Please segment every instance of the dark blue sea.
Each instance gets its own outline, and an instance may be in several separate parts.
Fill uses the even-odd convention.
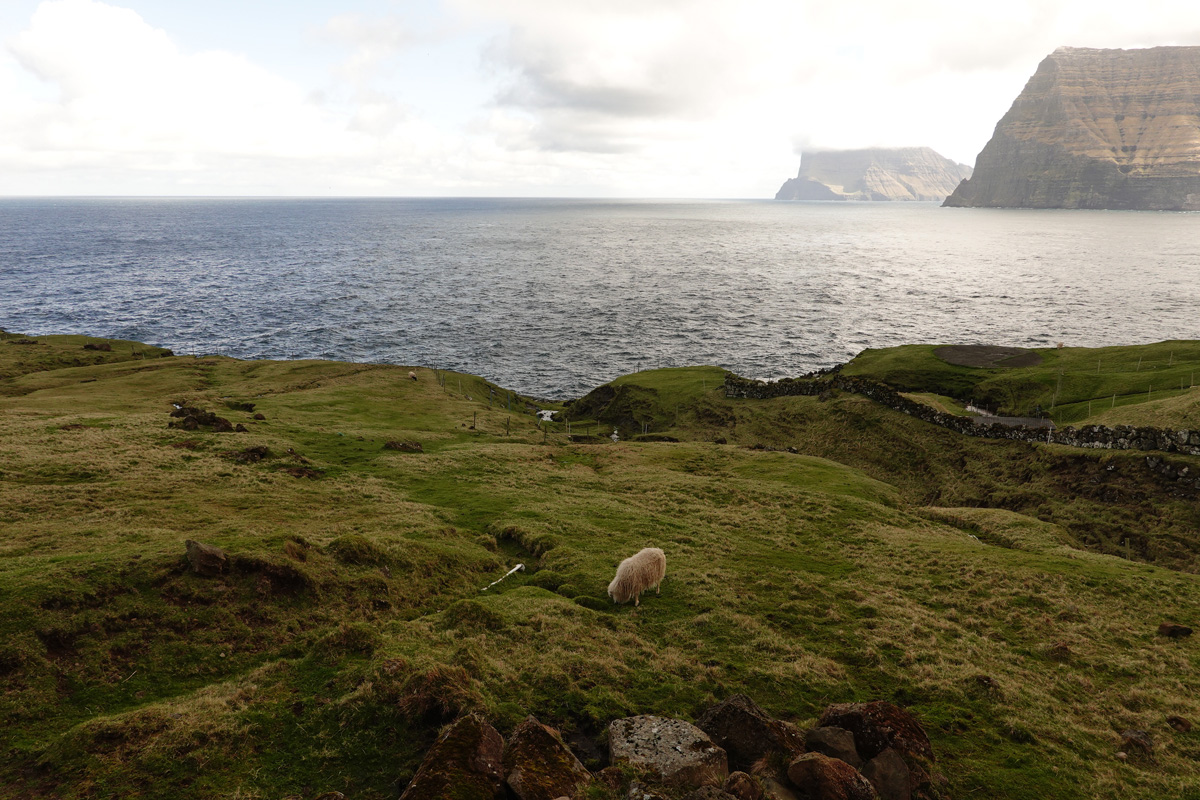
[[[450,368],[482,375],[506,387],[541,397],[572,397],[638,368],[714,363],[759,379],[789,376],[845,361],[864,348],[920,342],[1095,346],[1200,337],[1200,215],[1179,213],[943,209],[934,204],[784,204],[767,201],[623,201],[463,199],[6,199],[0,200],[0,329],[30,334],[79,333],[144,341],[183,353],[220,353],[240,358],[322,358]]]

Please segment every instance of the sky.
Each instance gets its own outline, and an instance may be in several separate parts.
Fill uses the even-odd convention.
[[[1132,48],[1165,45],[1200,45],[1200,4],[1190,0],[1095,1],[1071,0],[818,0],[56,0],[0,0],[0,195],[481,196],[708,198],[768,198],[797,171],[803,150],[925,145],[969,165],[1041,60],[1059,46]]]

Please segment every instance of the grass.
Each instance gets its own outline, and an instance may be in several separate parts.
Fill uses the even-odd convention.
[[[1043,359],[1038,366],[1006,369],[961,367],[949,364],[934,356],[935,345],[916,345],[864,351],[844,368],[843,373],[873,378],[912,393],[932,392],[990,407],[999,413],[1026,416],[1046,411],[1059,424],[1081,424],[1119,419],[1142,420],[1140,408],[1121,415],[1104,415],[1111,410],[1157,402],[1156,420],[1169,427],[1197,418],[1196,374],[1200,371],[1200,341],[1167,341],[1154,344],[1103,348],[1048,348],[1035,350]]]
[[[1196,502],[1156,485],[1136,456],[960,438],[852,396],[741,401],[723,398],[718,368],[651,371],[621,378],[611,391],[566,406],[594,425],[632,423],[619,441],[570,442],[563,422],[539,427],[527,398],[513,400],[476,377],[400,367],[314,362],[246,362],[214,357],[138,359],[34,370],[0,379],[0,704],[0,797],[278,797],[338,791],[357,798],[396,797],[441,724],[464,710],[482,710],[505,734],[530,713],[576,737],[597,739],[611,718],[641,712],[694,718],[711,702],[745,691],[774,714],[810,726],[829,702],[886,698],[910,707],[925,722],[954,797],[1184,797],[1196,784],[1200,744],[1166,725],[1167,715],[1200,719],[1200,656],[1193,642],[1156,637],[1157,622],[1200,619]],[[667,551],[667,581],[637,609],[610,604],[605,589],[618,560],[649,544]],[[247,427],[243,434],[169,429],[171,404],[184,399]],[[223,547],[233,559],[227,574],[204,578],[187,569],[183,542],[190,538]],[[1116,760],[1120,731],[1146,729],[1155,740],[1155,759]],[[389,440],[420,442],[423,452],[385,450]],[[677,442],[635,442],[643,428]],[[528,568],[481,592],[519,561]],[[248,462],[237,455],[261,446],[269,456]],[[1139,534],[1128,560],[1120,539]]]

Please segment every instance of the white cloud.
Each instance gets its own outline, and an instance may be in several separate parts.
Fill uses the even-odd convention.
[[[187,50],[132,10],[94,0],[44,0],[22,32],[9,36],[0,57],[0,162],[6,192],[169,192],[431,194],[581,194],[663,196],[768,196],[799,166],[793,143],[822,148],[927,145],[969,164],[1040,60],[1059,45],[1115,47],[1200,43],[1200,4],[1145,0],[1131,18],[1126,3],[1078,0],[1015,0],[1003,6],[947,0],[844,0],[608,0],[596,4],[549,0],[457,0],[393,6],[391,16],[369,16],[356,4],[330,2],[328,21],[315,34],[319,46],[343,51],[321,85],[303,85],[262,68],[250,54]]]
[[[368,143],[348,132],[308,98],[301,88],[261,69],[243,56],[222,52],[183,53],[164,31],[153,28],[134,12],[91,0],[57,0],[40,4],[27,29],[6,43],[14,63],[54,88],[55,97],[23,105],[16,114],[6,113],[0,127],[0,140],[24,155],[25,163],[8,166],[103,166],[116,161],[152,170],[188,171],[212,167],[217,160],[293,160],[361,155]]]

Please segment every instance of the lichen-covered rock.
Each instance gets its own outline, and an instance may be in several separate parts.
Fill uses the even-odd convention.
[[[654,773],[663,784],[686,787],[722,786],[728,774],[728,762],[726,752],[715,744],[705,732],[685,721],[649,715],[642,715],[612,721],[608,727],[610,758],[613,763],[626,763],[635,768]]]
[[[831,758],[821,753],[805,753],[794,759],[789,765],[787,771],[788,779],[810,800],[876,800],[877,794],[869,781],[855,769],[839,759]]]
[[[514,730],[504,748],[502,762],[506,785],[521,800],[553,800],[560,797],[575,797],[591,780],[590,773],[563,742],[558,732],[530,716]]]
[[[779,754],[786,761],[804,751],[803,736],[794,726],[771,717],[749,697],[739,694],[707,709],[697,721],[697,726],[711,737],[716,744],[725,750],[734,766],[745,769],[755,762],[772,754]]]
[[[501,796],[503,780],[502,769],[503,739],[497,731],[480,716],[473,714],[461,718],[444,729],[428,752],[418,771],[401,796],[401,800],[496,800]]]
[[[190,539],[185,542],[187,559],[193,570],[200,575],[211,576],[225,572],[228,566],[228,557],[224,551],[214,546],[205,544]]]
[[[807,750],[811,752],[819,752],[846,762],[856,769],[861,769],[863,763],[856,748],[853,734],[843,728],[835,727],[820,727],[809,730],[805,735],[805,745]]]

